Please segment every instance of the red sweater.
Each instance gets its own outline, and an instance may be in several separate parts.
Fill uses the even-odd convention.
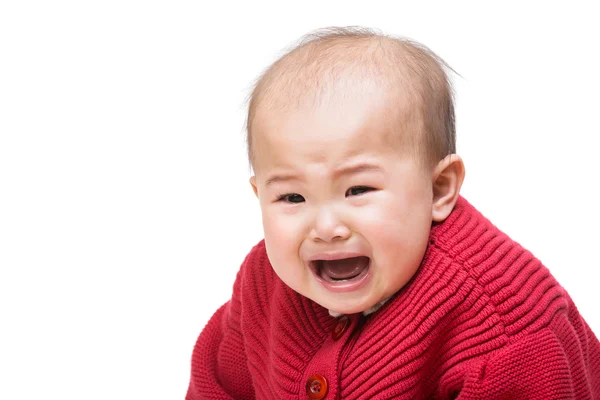
[[[193,352],[191,379],[186,399],[418,399],[422,398],[463,399],[600,399],[600,344],[565,291],[534,256],[497,229],[465,200],[461,197],[447,221],[432,227],[429,245],[420,268],[412,280],[379,310],[370,316],[359,314],[335,319],[324,308],[288,288],[271,269],[263,241],[253,248],[240,269],[234,286],[232,299],[216,312],[199,337]]]

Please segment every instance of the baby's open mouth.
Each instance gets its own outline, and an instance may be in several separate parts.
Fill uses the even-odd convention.
[[[358,256],[360,257],[355,257],[333,260],[316,260],[311,262],[311,266],[317,276],[324,280],[332,283],[350,281],[363,275],[368,269],[370,265],[370,258],[365,256]]]

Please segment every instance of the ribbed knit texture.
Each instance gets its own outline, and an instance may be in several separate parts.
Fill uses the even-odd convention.
[[[349,330],[337,341],[330,335],[337,322],[324,308],[292,291],[274,273],[269,263],[263,242],[259,243],[246,258],[237,277],[231,301],[216,312],[199,337],[193,353],[191,378],[187,399],[306,399],[306,379],[314,373],[322,374],[330,384],[326,399],[600,399],[600,344],[578,312],[567,293],[536,258],[497,229],[462,197],[446,221],[432,228],[429,245],[422,263],[414,278],[378,311],[368,316],[352,315]]]

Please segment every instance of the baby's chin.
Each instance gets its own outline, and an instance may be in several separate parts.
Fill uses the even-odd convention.
[[[336,302],[328,301],[320,302],[313,299],[315,301],[325,308],[329,310],[330,315],[337,317],[342,315],[346,315],[363,313],[366,315],[373,313],[383,306],[388,299],[370,299],[370,301],[356,302]]]

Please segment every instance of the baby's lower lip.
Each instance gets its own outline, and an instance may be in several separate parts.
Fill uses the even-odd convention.
[[[311,268],[313,274],[317,280],[323,287],[329,291],[338,293],[355,291],[361,288],[367,284],[371,277],[371,268],[372,260],[369,260],[368,266],[356,276],[350,279],[344,280],[323,279],[319,274],[319,270],[316,268]]]

